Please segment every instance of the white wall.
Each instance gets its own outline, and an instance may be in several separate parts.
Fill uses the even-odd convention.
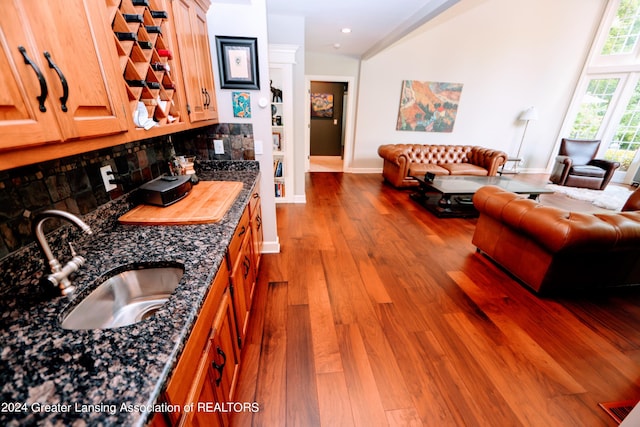
[[[607,0],[464,0],[375,57],[362,62],[361,67],[353,164],[354,168],[381,168],[382,162],[376,151],[379,145],[390,143],[461,144],[481,145],[503,150],[514,156],[525,125],[516,119],[522,111],[533,104],[540,112],[540,119],[529,124],[522,153],[525,160],[524,168],[533,171],[545,170],[560,128]],[[402,80],[455,82],[463,85],[457,118],[452,133],[395,131]]]
[[[264,154],[256,154],[256,159],[260,162],[261,176],[261,189],[262,211],[264,234],[264,252],[279,252],[280,247],[277,232],[273,176],[271,172],[273,160],[271,138],[271,113],[268,101],[266,109],[259,107],[258,102],[260,98],[270,99],[270,92],[268,62],[268,43],[265,0],[252,0],[243,4],[230,4],[222,2],[214,2],[208,12],[207,17],[215,77],[217,105],[219,112],[219,122],[224,123],[253,123],[254,139],[262,142]],[[215,39],[215,35],[226,36],[233,36],[254,37],[258,38],[258,60],[260,83],[260,90],[251,90],[251,101],[252,119],[234,118],[233,113],[231,95],[232,90],[220,88],[219,72],[217,67]]]
[[[358,59],[351,57],[337,54],[333,55],[313,52],[308,52],[306,56],[305,68],[308,75],[324,75],[347,76],[353,76],[357,80],[360,68],[360,62]]]

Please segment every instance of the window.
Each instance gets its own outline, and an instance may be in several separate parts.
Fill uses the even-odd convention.
[[[640,0],[612,0],[603,18],[603,24],[592,54],[590,56],[564,127],[566,133],[572,138],[602,140],[599,157],[620,162],[621,166],[613,177],[615,181],[624,181],[627,170],[636,168],[631,166],[638,163],[640,142]]]
[[[601,55],[609,55],[628,54],[632,52],[637,44],[640,33],[640,0],[622,0],[617,8],[616,15],[609,28],[608,35],[601,51]]]
[[[619,78],[611,78],[609,79],[594,79],[590,81],[582,98],[581,104],[579,109],[570,134],[570,138],[587,139],[596,139],[602,123],[611,101],[619,82]]]
[[[632,95],[618,124],[612,139],[605,154],[605,159],[621,162],[620,171],[627,171],[640,147],[640,81],[636,84]]]

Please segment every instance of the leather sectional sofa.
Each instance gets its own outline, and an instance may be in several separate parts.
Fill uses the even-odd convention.
[[[501,151],[476,146],[464,145],[434,145],[412,144],[389,144],[380,146],[378,150],[379,156],[383,158],[383,177],[387,182],[396,187],[407,187],[419,185],[417,181],[410,176],[422,176],[428,172],[438,175],[462,175],[493,176],[497,175],[498,168],[506,162],[507,154]]]
[[[518,279],[539,294],[565,293],[569,290],[640,284],[640,211],[615,212],[602,214],[587,214],[567,211],[542,205],[495,186],[480,187],[473,197],[474,206],[480,213],[472,241],[474,245]]]

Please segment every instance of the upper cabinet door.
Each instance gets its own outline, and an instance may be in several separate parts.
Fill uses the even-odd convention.
[[[55,116],[51,111],[53,107],[50,101],[48,83],[44,77],[43,58],[27,33],[22,18],[13,2],[5,1],[0,14],[0,149],[62,140]]]
[[[206,98],[204,113],[205,119],[217,119],[218,117],[213,74],[212,60],[209,40],[208,35],[208,28],[206,20],[206,12],[199,7],[196,7],[192,16],[192,24],[195,29],[196,44],[198,59],[200,83],[205,90]]]
[[[112,134],[127,130],[125,109],[117,92],[113,88],[121,87],[122,81],[117,74],[114,59],[108,53],[114,51],[113,36],[102,15],[104,3],[93,0],[49,0],[45,2],[34,0],[23,0],[25,16],[31,23],[31,30],[40,50],[39,54],[46,60],[45,73],[51,89],[52,102],[55,106],[64,139],[69,139]]]
[[[206,13],[201,7],[191,0],[175,0],[173,4],[175,27],[179,50],[180,61],[187,100],[187,109],[191,122],[214,119],[218,119],[214,84],[206,18]]]
[[[0,112],[0,148],[7,148],[72,139],[100,136],[127,131],[127,118],[119,93],[112,91],[119,81],[116,71],[115,62],[109,53],[114,50],[107,37],[107,28],[101,13],[101,2],[86,0],[15,0],[4,2],[0,19],[0,40],[2,51],[0,74]]]

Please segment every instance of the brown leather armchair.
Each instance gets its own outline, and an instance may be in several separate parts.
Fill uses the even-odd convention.
[[[620,163],[601,159],[595,159],[601,140],[581,140],[562,138],[560,149],[550,176],[550,181],[555,184],[567,186],[587,188],[601,190],[605,189],[612,177],[614,172],[620,165]]]

